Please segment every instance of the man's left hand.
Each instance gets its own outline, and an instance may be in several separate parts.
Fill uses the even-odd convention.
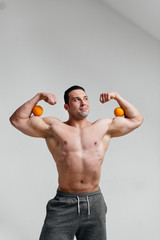
[[[115,92],[108,92],[100,94],[100,102],[103,103],[110,101],[111,99],[115,99],[117,95],[117,93]]]

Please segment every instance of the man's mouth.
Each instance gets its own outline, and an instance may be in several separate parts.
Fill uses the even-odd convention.
[[[86,107],[80,107],[79,110],[82,111],[87,111],[89,109]]]

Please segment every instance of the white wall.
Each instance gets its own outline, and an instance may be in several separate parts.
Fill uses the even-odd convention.
[[[67,114],[63,108],[63,92],[73,84],[80,84],[85,88],[90,98],[91,110],[89,120],[93,121],[101,117],[113,117],[113,110],[117,105],[114,100],[104,105],[98,101],[100,93],[106,91],[116,91],[139,109],[145,119],[143,125],[137,130],[126,136],[112,140],[104,161],[100,185],[108,206],[107,225],[109,240],[115,240],[120,239],[129,240],[159,240],[160,232],[158,224],[160,220],[160,210],[159,206],[160,196],[159,183],[160,179],[159,174],[159,121],[160,115],[159,111],[160,89],[160,43],[152,38],[125,19],[115,13],[102,2],[97,0],[83,0],[79,1],[71,0],[18,0],[12,1],[8,0],[5,7],[0,10],[0,62],[1,70],[0,74],[1,84],[0,92],[1,102],[1,152],[0,183],[1,192],[0,203],[0,220],[1,228],[0,237],[4,240],[19,240],[38,239],[45,216],[45,208],[47,201],[55,195],[57,186],[57,173],[55,165],[42,139],[36,139],[24,135],[10,125],[9,118],[15,109],[35,95],[38,91],[45,91],[52,92],[57,95],[58,101],[57,105],[51,106],[41,102],[44,109],[44,116],[53,115],[63,120],[67,119]]]

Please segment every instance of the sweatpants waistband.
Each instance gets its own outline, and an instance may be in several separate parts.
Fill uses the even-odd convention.
[[[92,192],[78,193],[71,193],[63,192],[58,189],[57,190],[57,196],[66,197],[78,197],[76,196],[81,197],[96,195],[101,193],[101,189],[99,188],[100,189]]]
[[[99,190],[91,192],[79,193],[71,193],[63,192],[58,189],[57,190],[57,196],[62,197],[64,197],[77,198],[78,204],[78,213],[80,216],[80,204],[81,200],[80,197],[85,197],[87,202],[88,208],[88,217],[90,214],[90,204],[89,199],[88,197],[96,195],[101,194],[101,190],[99,187]]]

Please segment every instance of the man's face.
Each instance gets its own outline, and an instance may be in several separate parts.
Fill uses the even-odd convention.
[[[84,91],[80,89],[76,89],[78,90],[74,90],[69,93],[69,105],[67,105],[68,107],[68,112],[71,116],[75,118],[82,119],[88,116],[89,112],[90,106],[89,102],[88,97]]]

